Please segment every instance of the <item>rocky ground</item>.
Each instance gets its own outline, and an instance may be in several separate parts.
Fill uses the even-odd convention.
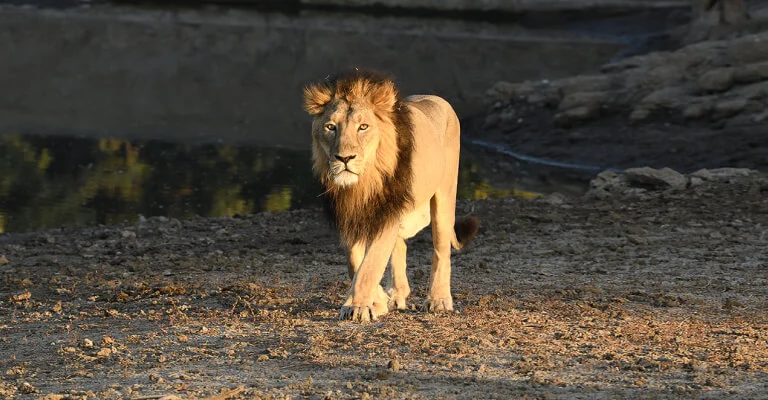
[[[430,233],[425,231],[409,242],[409,275],[414,291],[411,310],[391,313],[374,323],[361,325],[336,320],[349,285],[342,250],[317,209],[219,219],[172,220],[154,217],[131,225],[0,235],[0,395],[5,398],[85,399],[366,398],[768,398],[768,197],[768,177],[748,170],[712,170],[684,176],[668,170],[637,169],[624,174],[602,173],[585,197],[548,196],[533,200],[515,198],[460,203],[459,214],[471,213],[482,219],[483,229],[470,248],[453,256],[456,314],[428,315],[417,309],[425,295],[430,256]]]
[[[515,83],[500,82],[487,92],[489,110],[485,115],[467,123],[472,139],[500,144],[509,149],[526,155],[602,168],[625,168],[639,166],[668,167],[690,172],[698,168],[727,166],[768,169],[768,35],[767,31],[735,38],[691,44],[673,52],[660,52],[628,58],[604,66],[601,74],[559,80]]]

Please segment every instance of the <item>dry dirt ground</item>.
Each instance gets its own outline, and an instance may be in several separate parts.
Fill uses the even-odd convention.
[[[152,218],[131,225],[0,235],[0,397],[60,399],[399,398],[768,398],[768,181],[763,174],[696,180],[686,189],[655,191],[636,188],[609,195],[567,198],[557,194],[533,200],[514,198],[460,203],[459,214],[470,213],[482,219],[483,229],[470,248],[453,256],[456,313],[431,315],[416,309],[424,299],[429,272],[430,236],[426,231],[409,242],[409,275],[414,290],[411,310],[392,313],[364,326],[336,319],[348,288],[344,255],[318,209],[227,218],[179,220]]]

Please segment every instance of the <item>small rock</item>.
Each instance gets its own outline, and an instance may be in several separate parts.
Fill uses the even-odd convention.
[[[612,77],[605,75],[588,75],[586,76],[578,76],[564,79],[559,90],[563,96],[567,96],[578,93],[603,93],[611,89]]]
[[[734,72],[734,80],[740,83],[749,83],[764,80],[768,78],[768,61],[767,61],[744,65],[739,67]]]
[[[763,112],[755,115],[753,117],[753,121],[756,123],[760,123],[764,121],[768,120],[768,110],[767,110]]]
[[[393,360],[390,360],[387,366],[387,368],[391,370],[396,372],[401,370],[403,368],[402,367],[399,361],[395,359],[391,359]]]
[[[27,382],[23,382],[19,387],[19,391],[24,394],[29,394],[38,392],[37,391],[37,389],[33,386]]]
[[[115,340],[112,338],[108,336],[103,336],[101,342],[102,346],[110,346],[115,344]]]
[[[97,356],[102,358],[106,358],[110,356],[111,356],[112,352],[111,348],[105,347],[103,348],[102,348],[97,352]]]
[[[741,112],[747,106],[748,102],[745,98],[736,98],[732,99],[724,100],[716,104],[714,108],[715,118],[723,118],[732,116]]]
[[[552,205],[561,205],[567,202],[567,198],[562,194],[556,192],[540,197],[537,201],[547,204]]]
[[[5,255],[0,255],[0,265],[7,265],[9,262]]]
[[[686,177],[678,172],[671,169],[672,168],[655,169],[648,167],[626,169],[625,173],[628,181],[631,186],[649,187],[649,188],[658,189],[672,188],[677,189],[685,188],[688,184]]]
[[[692,187],[696,187],[701,185],[704,181],[703,179],[698,177],[692,176],[691,178],[690,176],[690,181],[689,185]]]
[[[699,88],[705,91],[715,91],[719,92],[728,90],[734,85],[734,72],[733,68],[719,68],[707,72],[698,79],[698,84]]]
[[[137,238],[136,237],[136,233],[132,231],[128,230],[123,230],[121,233],[123,239]]]
[[[640,100],[642,106],[649,109],[666,108],[677,108],[679,105],[687,103],[688,99],[688,92],[684,87],[669,87],[656,90],[647,95]]]
[[[502,101],[500,102],[508,101],[516,95],[519,95],[520,90],[522,86],[521,84],[512,83],[504,81],[500,81],[495,84],[489,89],[485,92],[485,99],[488,104],[491,104],[497,101]]]
[[[575,122],[591,119],[597,117],[600,112],[600,107],[581,106],[556,114],[554,120],[555,125],[559,127],[566,127]]]
[[[29,291],[25,291],[25,292],[20,294],[11,296],[10,301],[14,303],[21,303],[30,300],[32,296],[30,292]]]
[[[705,384],[707,386],[719,388],[723,388],[727,386],[727,384],[720,378],[716,376],[711,376],[706,379]]]
[[[747,168],[718,168],[709,170],[713,180],[726,181],[736,178],[747,177],[757,172]]]
[[[57,301],[57,303],[53,306],[51,310],[56,313],[61,313],[62,311],[62,305],[61,301]]]
[[[627,240],[631,243],[638,245],[642,245],[647,244],[647,239],[644,238],[636,235],[627,235]]]
[[[710,171],[706,169],[700,169],[689,175],[692,177],[698,178],[705,181],[709,181],[714,179],[714,177]]]
[[[630,123],[631,122],[639,122],[645,120],[650,116],[651,112],[649,109],[645,108],[635,108],[629,116]]]
[[[587,195],[599,198],[603,198],[615,194],[623,192],[626,188],[626,180],[624,175],[609,171],[603,171],[596,176],[590,183],[590,188]]]
[[[700,103],[694,103],[685,107],[682,113],[683,118],[688,119],[698,119],[703,117],[708,114],[709,108]]]
[[[258,356],[257,361],[268,361],[270,359],[268,355],[264,354]]]
[[[86,348],[92,348],[94,345],[91,339],[85,338],[82,342],[81,347]]]
[[[571,109],[585,108],[591,110],[599,110],[602,105],[607,101],[608,94],[604,92],[577,92],[564,96],[558,107],[562,111],[573,110]]]

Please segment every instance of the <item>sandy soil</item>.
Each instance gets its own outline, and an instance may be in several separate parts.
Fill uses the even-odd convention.
[[[515,198],[460,203],[460,211],[481,217],[483,229],[470,248],[453,256],[456,313],[432,315],[419,311],[429,273],[430,235],[426,231],[409,242],[409,274],[414,290],[411,310],[391,313],[372,324],[360,325],[336,320],[349,285],[342,250],[317,209],[219,219],[171,220],[155,217],[133,225],[0,235],[0,397],[61,399],[240,398],[667,398],[768,398],[768,184],[765,175],[753,174],[691,179],[686,189],[651,190],[631,188],[616,193],[569,198],[557,194],[533,200]]]

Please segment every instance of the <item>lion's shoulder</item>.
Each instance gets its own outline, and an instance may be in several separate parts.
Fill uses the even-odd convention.
[[[412,95],[404,99],[404,103],[408,106],[411,112],[415,135],[422,135],[429,132],[441,138],[442,143],[445,135],[451,135],[449,126],[456,126],[458,132],[458,119],[454,110],[448,101],[438,96],[432,95]]]
[[[432,95],[412,95],[405,98],[404,101],[407,105],[420,111],[431,118],[438,118],[444,116],[448,112],[453,113],[453,108],[446,100],[438,96]]]

